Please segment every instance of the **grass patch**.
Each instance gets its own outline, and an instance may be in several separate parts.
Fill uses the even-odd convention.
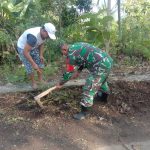
[[[8,83],[13,83],[13,84],[17,83],[21,83],[28,82],[29,81],[25,69],[23,65],[10,65],[12,66],[5,64],[1,66],[0,67],[0,79],[1,83],[5,84]],[[57,63],[53,63],[49,65],[48,65],[45,67],[43,72],[43,76],[45,80],[49,77],[56,74],[59,69],[59,67]],[[37,81],[37,75],[35,71],[35,78]]]
[[[57,73],[60,69],[60,68],[59,64],[55,63],[52,63],[48,65],[44,68],[43,75],[44,79],[46,80],[51,76],[57,74]]]
[[[12,66],[5,64],[1,66],[0,67],[0,78],[1,82],[6,83],[12,83],[21,82],[25,82],[27,79],[27,75],[26,75],[24,67],[21,65],[10,65]]]

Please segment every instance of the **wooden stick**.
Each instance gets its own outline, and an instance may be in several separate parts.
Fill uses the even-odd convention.
[[[39,99],[43,97],[51,92],[56,89],[56,86],[52,87],[43,92],[33,98],[36,99],[34,100]]]
[[[36,96],[34,98],[38,105],[42,108],[44,108],[43,104],[40,100],[41,98],[45,96],[57,88],[56,87],[55,85],[54,87],[52,87],[43,92]]]
[[[55,85],[54,87],[52,87],[43,92],[36,96],[34,98],[38,105],[42,108],[44,108],[43,104],[40,99],[45,96],[57,88],[56,87]],[[77,83],[75,79],[74,81],[71,81],[63,85],[63,87],[72,86],[74,85],[79,86],[84,85],[85,81],[80,81],[82,82]]]
[[[35,99],[36,103],[40,106],[40,108],[44,109],[43,103],[39,100],[41,99]]]

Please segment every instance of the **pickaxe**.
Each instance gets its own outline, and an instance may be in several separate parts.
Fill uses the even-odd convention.
[[[42,101],[41,103],[41,98],[52,92],[52,91],[56,89],[56,86],[55,86],[53,87],[52,87],[43,92],[36,96],[34,98],[38,105],[43,109],[44,107]]]

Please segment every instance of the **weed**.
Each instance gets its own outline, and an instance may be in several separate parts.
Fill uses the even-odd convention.
[[[6,83],[21,83],[28,82],[28,78],[24,67],[25,66],[16,64],[10,66],[10,65],[5,64],[2,66],[0,66],[0,77],[1,82],[5,84]],[[44,79],[47,79],[48,77],[57,73],[58,69],[59,68],[57,63],[52,63],[54,64],[47,65],[44,69],[43,73]],[[35,72],[35,79],[37,79],[37,76]]]

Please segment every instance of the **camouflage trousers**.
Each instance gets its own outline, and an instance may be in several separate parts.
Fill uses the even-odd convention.
[[[102,92],[107,93],[109,94],[110,92],[109,85],[108,87],[107,79],[109,75],[112,65],[112,60],[111,58],[107,58],[105,61],[101,62],[100,63],[99,67],[98,67],[96,72],[98,73],[93,73],[91,72],[87,78],[86,81],[85,85],[83,87],[83,93],[82,98],[80,104],[85,107],[91,107],[93,104],[93,100],[95,95],[98,93],[99,96],[100,94],[101,96]]]

